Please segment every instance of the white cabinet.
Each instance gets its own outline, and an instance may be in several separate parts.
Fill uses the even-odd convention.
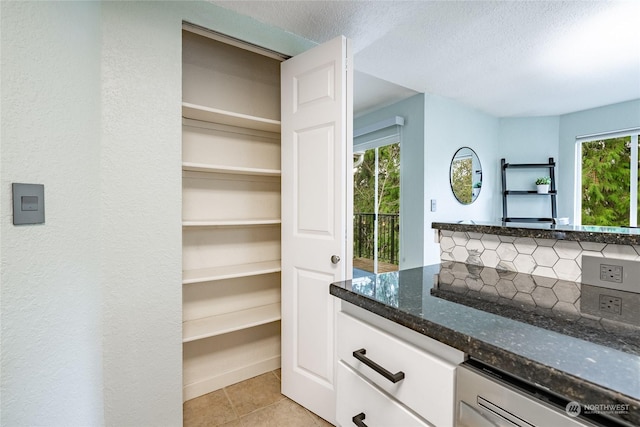
[[[376,386],[360,375],[342,361],[339,361],[337,370],[337,381],[339,385],[338,396],[343,398],[337,406],[337,423],[344,427],[350,426],[385,427],[397,426],[408,427],[430,427],[431,425],[415,415],[407,408],[395,400],[390,398]]]
[[[190,399],[225,386],[280,367],[281,272],[281,196],[280,88],[279,61],[183,30],[183,156],[182,160],[183,236],[183,357],[184,400]]]
[[[338,334],[337,340],[338,356],[341,365],[347,366],[352,373],[362,378],[365,383],[374,388],[394,405],[399,405],[418,415],[426,425],[441,427],[454,425],[455,372],[456,366],[464,360],[464,354],[452,348],[424,336],[413,335],[411,342],[398,336],[395,331],[399,326],[379,316],[375,322],[377,326],[343,311],[338,314],[337,328]],[[355,414],[362,412],[353,406],[352,398],[340,380],[346,375],[342,374],[338,376],[338,395],[337,399],[338,413],[344,415],[339,420],[343,426],[352,425],[345,422],[345,407]],[[367,426],[380,425],[405,425],[400,423],[374,424],[373,422]]]

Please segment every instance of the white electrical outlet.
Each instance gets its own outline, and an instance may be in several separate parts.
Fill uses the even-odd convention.
[[[619,283],[623,283],[623,267],[618,265],[600,264],[600,279],[604,281]]]
[[[640,262],[636,261],[611,258],[596,257],[583,255],[582,260],[582,283],[588,284],[605,288],[637,293],[640,293]]]
[[[580,308],[580,312],[629,324],[640,326],[640,293],[635,293],[606,288],[582,283],[581,287]]]
[[[600,310],[609,313],[616,314],[620,315],[622,310],[622,300],[623,299],[608,295],[602,294],[599,297],[599,306]]]

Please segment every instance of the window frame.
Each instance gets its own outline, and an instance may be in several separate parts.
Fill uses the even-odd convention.
[[[630,164],[638,165],[640,138],[640,127],[587,135],[577,136],[575,146],[575,156],[574,203],[574,223],[577,225],[582,225],[582,149],[583,143],[601,140],[611,139],[621,137],[630,137],[631,141],[631,149]],[[638,227],[638,167],[630,167],[630,206],[629,227]]]
[[[402,207],[403,203],[403,184],[404,174],[402,173],[403,133],[403,129],[405,122],[404,117],[398,116],[393,116],[388,118],[358,129],[354,129],[353,148],[354,153],[363,152],[373,149],[375,150],[375,170],[376,176],[374,194],[375,215],[374,228],[374,270],[378,273],[378,212],[377,208],[378,202],[378,149],[389,145],[398,144],[400,148],[400,197],[399,195],[400,209],[399,219],[400,221],[398,258],[398,266],[401,270],[403,261],[403,236],[404,234],[402,217],[403,213]]]

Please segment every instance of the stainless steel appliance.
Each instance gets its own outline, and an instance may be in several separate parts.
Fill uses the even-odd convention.
[[[457,414],[456,427],[567,427],[624,426],[627,425],[600,415],[589,415],[587,419],[570,400],[552,394],[538,386],[528,383],[523,380],[493,368],[475,360],[468,360],[457,368],[456,389],[456,408]]]

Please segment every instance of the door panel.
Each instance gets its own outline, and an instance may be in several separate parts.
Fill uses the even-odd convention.
[[[335,131],[332,125],[319,128],[297,131],[295,135],[294,149],[297,154],[294,167],[298,182],[296,194],[297,213],[296,220],[298,233],[302,234],[306,233],[323,234],[332,238],[333,230],[334,205],[333,200],[334,162],[333,154],[334,144],[333,136]]]
[[[346,279],[347,272],[351,273],[351,214],[352,174],[352,71],[348,69],[348,41],[343,37],[339,37],[282,63],[282,320],[282,393],[331,422],[335,422],[335,314],[337,303],[329,294],[329,283]],[[330,261],[333,255],[340,256],[340,261],[335,264]]]
[[[303,108],[315,102],[320,102],[327,101],[332,102],[335,98],[335,88],[333,76],[336,74],[335,64],[332,62],[319,66],[306,72],[302,73],[295,77],[294,108],[296,111],[301,107]]]
[[[295,358],[296,369],[302,370],[301,374],[311,377],[315,381],[325,382],[328,387],[333,383],[333,368],[330,362],[333,356],[329,353],[334,348],[325,344],[331,342],[334,326],[334,318],[330,296],[326,289],[326,284],[334,280],[332,275],[314,271],[298,269],[297,274],[296,292],[297,312],[295,325],[296,329],[297,343]]]

